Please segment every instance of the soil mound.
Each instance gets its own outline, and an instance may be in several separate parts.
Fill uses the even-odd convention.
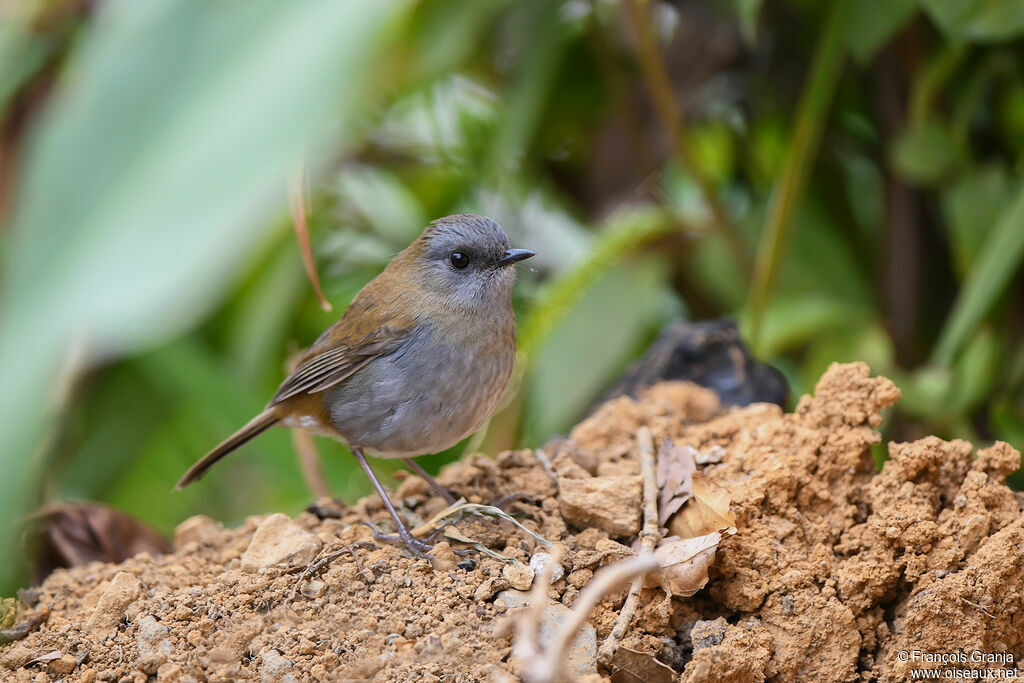
[[[877,475],[871,454],[884,409],[898,400],[899,392],[889,380],[871,376],[864,364],[834,365],[791,415],[768,403],[724,410],[712,392],[683,382],[655,385],[638,398],[617,397],[540,454],[528,450],[469,458],[446,468],[438,479],[470,502],[499,505],[534,533],[563,547],[562,574],[549,588],[551,618],[559,619],[555,603],[571,607],[599,567],[627,556],[642,519],[636,429],[647,425],[656,439],[697,448],[700,473],[730,491],[738,533],[721,540],[707,586],[693,597],[666,599],[660,588],[647,588],[621,646],[655,655],[685,681],[908,680],[912,668],[940,667],[900,653],[1001,653],[1009,663],[960,662],[960,669],[1014,667],[1024,654],[1024,529],[1021,500],[1003,481],[1020,465],[1020,453],[1002,442],[974,454],[970,443],[932,438],[888,446],[891,459]],[[435,548],[433,564],[374,541],[363,521],[385,523],[388,516],[374,496],[323,519],[311,513],[253,518],[234,530],[197,516],[178,527],[173,553],[157,557],[142,554],[117,565],[96,563],[52,574],[40,587],[23,592],[18,621],[48,609],[47,620],[28,636],[0,649],[0,679],[16,681],[403,680],[488,680],[514,677],[521,671],[499,626],[531,580],[479,551],[457,557],[446,542]],[[509,521],[466,517],[457,524],[460,533],[526,566],[544,546]],[[627,592],[624,588],[601,601],[572,651],[571,671],[596,681],[615,672],[596,668],[596,646],[608,635]],[[420,479],[409,475],[395,491],[409,514],[427,520],[447,506]]]

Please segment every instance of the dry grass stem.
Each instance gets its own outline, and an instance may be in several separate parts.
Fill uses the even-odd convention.
[[[313,498],[317,500],[321,498],[330,497],[331,493],[324,474],[319,454],[312,436],[307,430],[299,428],[290,429],[297,457],[304,480]]]
[[[636,431],[636,443],[643,481],[643,500],[644,526],[641,532],[641,556],[652,553],[661,536],[658,520],[658,501],[657,470],[653,440],[649,427],[643,426]],[[630,587],[629,593],[618,616],[611,632],[602,645],[598,654],[598,660],[606,666],[611,662],[622,638],[636,611],[638,605],[640,590],[644,582],[644,576],[640,575],[634,580]]]
[[[580,593],[576,603],[568,618],[554,635],[548,647],[541,649],[538,640],[543,611],[548,601],[547,594],[551,570],[556,562],[546,563],[543,571],[535,580],[530,596],[530,607],[517,616],[514,655],[526,665],[522,677],[529,683],[548,683],[561,680],[561,672],[570,643],[600,601],[624,583],[644,576],[659,567],[659,560],[653,554],[644,554],[611,564],[597,572],[594,578]]]

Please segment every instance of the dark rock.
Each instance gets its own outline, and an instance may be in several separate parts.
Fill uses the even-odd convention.
[[[715,390],[723,404],[742,406],[758,402],[772,403],[784,406],[789,391],[785,380],[779,371],[752,358],[741,337],[734,321],[726,318],[696,322],[677,321],[666,327],[641,359],[631,366],[602,399],[600,403],[624,394],[635,398],[642,389],[660,381],[669,380],[688,381]]]

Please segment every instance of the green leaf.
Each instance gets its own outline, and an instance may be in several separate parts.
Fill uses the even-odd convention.
[[[890,377],[901,390],[899,409],[903,413],[925,419],[932,419],[947,415],[950,397],[953,385],[953,373],[948,367],[933,365],[925,365],[910,373],[904,373],[894,369],[889,372]]]
[[[926,186],[936,184],[949,175],[957,161],[957,152],[951,135],[946,125],[937,119],[931,118],[922,123],[903,130],[893,142],[890,151],[890,160],[895,171],[904,179],[912,184]]]
[[[917,0],[888,0],[884,2],[868,2],[863,0],[855,3],[846,25],[846,43],[851,54],[857,62],[863,65],[869,63],[881,48],[911,20],[917,11]]]
[[[50,417],[58,375],[72,358],[79,364],[143,347],[186,329],[215,304],[260,235],[271,226],[266,212],[284,204],[285,177],[303,152],[331,128],[337,139],[351,138],[354,122],[378,86],[371,79],[374,65],[405,8],[403,0],[355,3],[314,0],[292,3],[269,0],[229,3],[200,0],[114,0],[99,5],[89,31],[82,35],[69,72],[24,151],[24,166],[13,216],[0,305],[0,409],[6,422],[0,494],[0,548],[14,543],[9,521],[20,517],[43,469],[38,450]]]
[[[821,335],[833,333],[855,321],[867,319],[868,312],[864,309],[852,309],[848,302],[825,296],[809,294],[795,295],[778,294],[771,302],[763,317],[760,350],[764,357],[771,357],[805,343]],[[744,323],[743,331],[746,336],[747,331]]]
[[[945,34],[952,40],[970,42],[1000,42],[1013,39],[1024,33],[1024,4],[1016,0],[921,0],[922,7]]]
[[[830,6],[818,39],[797,109],[796,121],[782,173],[777,180],[759,244],[749,289],[750,341],[755,355],[763,355],[760,331],[762,319],[773,289],[776,275],[783,258],[786,238],[795,214],[799,213],[833,99],[841,74],[845,55],[843,33],[853,3],[849,0],[835,0]]]
[[[975,265],[966,278],[932,355],[932,361],[942,364],[949,364],[966,341],[984,318],[992,309],[1024,262],[1024,184],[1020,184],[1014,201],[1005,209],[978,255]]]
[[[982,327],[973,336],[958,356],[953,367],[953,386],[947,411],[964,416],[976,409],[981,403],[989,398],[1002,377],[1001,373],[1004,363],[1003,347],[1001,341],[990,327]]]
[[[36,74],[50,56],[57,41],[53,35],[41,36],[34,35],[28,24],[29,17],[20,12],[14,12],[14,2],[4,7],[0,7],[0,114],[5,113],[11,97],[30,79]],[[13,11],[14,16],[8,16]]]
[[[764,0],[729,0],[739,19],[740,27],[745,40],[753,44],[756,40],[758,17]]]
[[[524,443],[542,444],[554,434],[565,433],[625,365],[639,343],[657,327],[659,294],[663,292],[667,275],[666,269],[649,260],[618,267],[606,273],[573,306],[544,339],[543,343],[531,356],[527,379],[526,407],[524,425]],[[608,319],[616,322],[611,326],[602,325]],[[602,329],[601,334],[595,338],[594,329]]]
[[[1005,170],[1001,166],[991,165],[973,170],[957,180],[941,197],[943,213],[950,239],[952,253],[957,272],[963,278],[971,271],[984,244],[996,224],[1000,215],[1013,199],[1013,188]]]

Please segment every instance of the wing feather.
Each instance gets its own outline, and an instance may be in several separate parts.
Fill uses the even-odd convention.
[[[342,381],[376,358],[391,352],[400,346],[406,335],[395,335],[387,328],[382,328],[383,338],[369,340],[355,348],[343,345],[325,349],[305,359],[296,369],[280,386],[269,404],[274,405],[300,394],[321,392]]]

